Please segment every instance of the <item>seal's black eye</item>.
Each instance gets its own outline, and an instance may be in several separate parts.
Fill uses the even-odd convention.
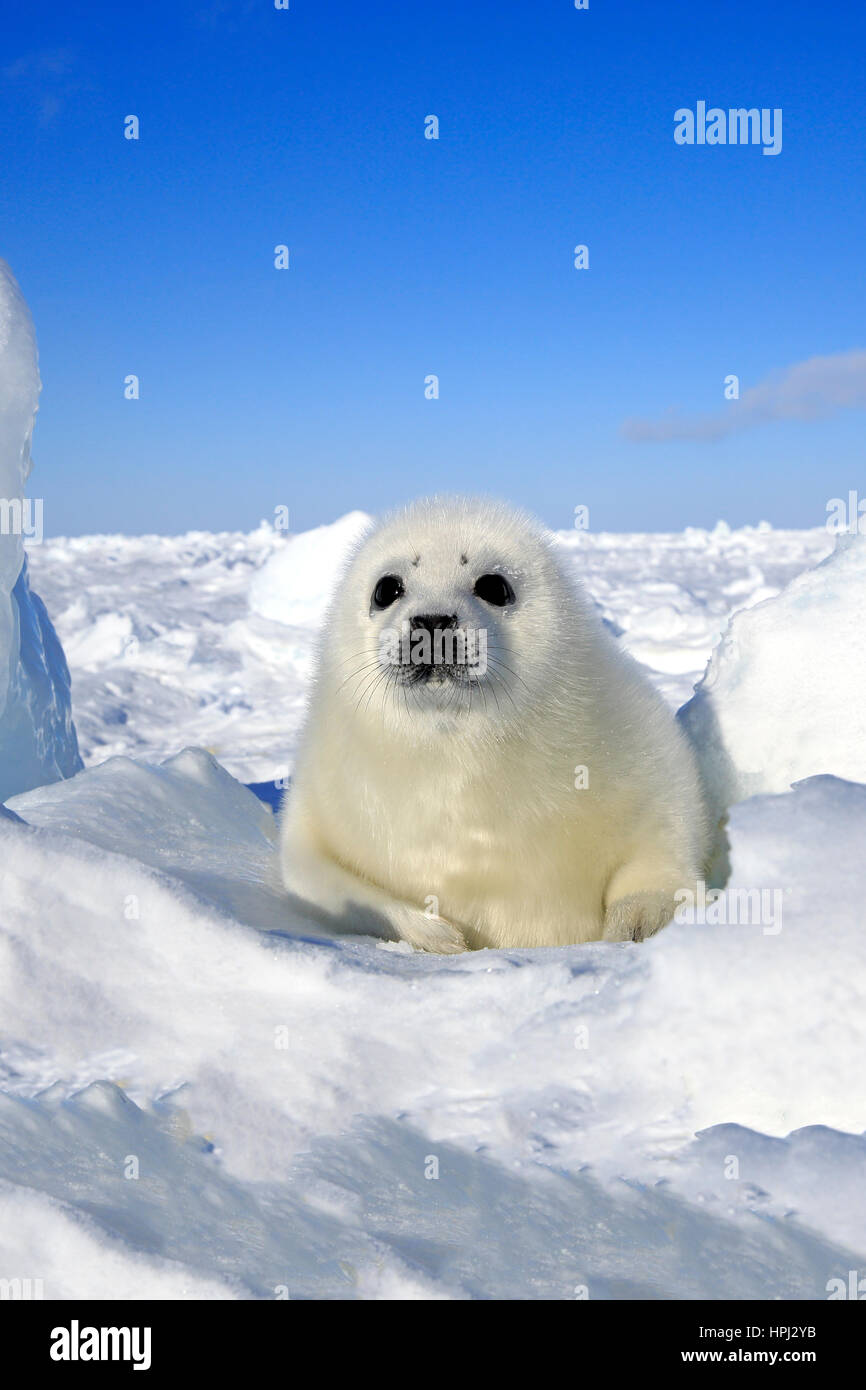
[[[474,594],[486,602],[494,606],[503,607],[515,600],[514,592],[509,583],[502,575],[490,573],[480,576],[477,580],[474,587]]]
[[[391,575],[386,575],[379,580],[374,590],[372,602],[374,607],[381,610],[387,608],[404,594],[404,585],[399,576]]]

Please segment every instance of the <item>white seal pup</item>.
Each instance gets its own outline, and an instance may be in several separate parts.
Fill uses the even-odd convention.
[[[431,498],[386,517],[355,547],[325,620],[308,718],[280,826],[281,868],[286,889],[342,929],[401,939],[433,952],[644,939],[672,919],[676,893],[699,879],[709,840],[707,816],[691,749],[667,706],[637,665],[616,643],[538,525],[506,505],[464,498]]]

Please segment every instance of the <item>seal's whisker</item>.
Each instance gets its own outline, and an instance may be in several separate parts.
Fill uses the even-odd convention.
[[[488,670],[492,680],[495,671],[500,683],[503,691],[508,697],[515,709],[517,708],[516,703],[512,694],[508,687],[508,684],[501,674],[500,665],[495,659],[488,657],[488,667],[494,668]]]
[[[368,682],[360,699],[364,699],[363,711],[365,714],[369,707],[373,695],[388,673],[380,669],[379,675]]]
[[[370,653],[366,646],[336,663],[338,666],[343,665],[362,656],[369,656]]]
[[[377,659],[366,663],[346,677],[336,689],[336,693],[339,693],[349,681],[356,679],[371,668],[380,664]]]
[[[361,689],[356,692],[356,700],[354,706],[355,711],[359,710],[360,703],[372,683],[376,682],[377,676],[377,671],[375,671],[371,675],[367,675],[364,683]],[[380,671],[381,669],[377,662],[377,670]]]
[[[491,678],[490,689],[496,704],[497,712],[501,718],[502,712],[499,702],[494,683],[494,678],[493,673],[490,673]]]
[[[519,674],[513,670],[513,668],[503,661],[501,657],[495,658],[500,667],[506,670],[528,690],[530,689],[527,684]],[[488,661],[495,660],[489,654],[491,649],[488,644]],[[505,648],[493,646],[493,650],[505,650]]]
[[[381,685],[383,681],[387,681],[389,673],[387,666],[382,671],[378,680],[374,682],[367,697],[366,703],[364,707],[364,712],[368,711],[374,693]]]

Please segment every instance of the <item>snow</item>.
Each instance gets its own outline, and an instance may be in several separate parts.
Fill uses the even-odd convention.
[[[0,259],[0,799],[50,780],[71,775],[82,766],[70,715],[69,676],[64,656],[43,604],[30,588],[23,544],[24,533],[39,540],[38,499],[24,500],[24,490],[31,468],[30,443],[40,387],[34,331],[30,314],[8,264]]]
[[[863,1256],[864,1225],[861,1061],[866,1029],[859,996],[866,951],[855,895],[866,820],[866,788],[818,777],[787,796],[753,799],[732,813],[733,887],[770,881],[785,890],[784,929],[671,926],[650,945],[475,953],[445,960],[362,941],[329,939],[303,922],[283,920],[278,931],[243,924],[260,911],[220,912],[226,862],[209,856],[199,820],[203,804],[228,796],[224,773],[206,756],[186,755],[164,773],[142,778],[135,764],[119,760],[99,795],[75,791],[96,773],[15,799],[15,810],[36,825],[0,824],[4,863],[0,1003],[6,1037],[0,1128],[0,1192],[21,1191],[0,1231],[0,1269],[51,1279],[52,1265],[21,1264],[22,1228],[75,1222],[93,1243],[76,1279],[65,1266],[57,1288],[79,1293],[97,1280],[102,1249],[166,1262],[164,1292],[217,1282],[223,1296],[290,1297],[570,1297],[584,1285],[592,1297],[818,1297]],[[271,901],[260,808],[238,787],[223,822],[238,825],[232,871],[265,904]],[[177,863],[196,878],[196,893],[178,883]],[[181,808],[194,826],[193,849],[186,849]],[[161,837],[167,796],[179,812]],[[116,853],[128,828],[136,856]],[[82,796],[81,834],[69,834]],[[137,859],[161,858],[160,873]]]
[[[74,672],[74,714],[82,754],[88,766],[118,754],[159,762],[188,746],[205,747],[243,783],[263,783],[288,774],[301,721],[318,625],[340,564],[365,521],[364,514],[354,513],[343,521],[305,534],[317,538],[313,546],[264,524],[254,532],[140,537],[104,536],[49,539],[32,553],[32,567]],[[673,706],[688,699],[732,611],[761,601],[833,550],[827,531],[769,531],[757,527],[649,536],[559,532],[558,542],[628,650],[646,665]],[[308,608],[297,598],[306,586],[312,597]]]
[[[156,767],[115,756],[83,776],[49,785],[10,800],[8,807],[30,825],[47,825],[61,833],[77,836],[119,855],[134,843],[136,861],[166,872],[197,890],[217,908],[228,909],[237,919],[279,931],[285,923],[285,904],[271,873],[276,839],[274,817],[259,798],[236,781],[204,750],[187,750]]]
[[[355,542],[373,522],[368,514],[356,511],[331,524],[288,538],[285,544],[275,551],[253,578],[249,593],[251,611],[290,627],[318,624],[323,618],[339,579],[341,568]]]
[[[866,642],[863,637],[866,608],[866,535],[844,534],[837,539],[835,552],[816,567],[796,577],[779,597],[736,614],[710,662],[706,674],[680,717],[701,757],[705,779],[720,813],[729,805],[757,793],[786,791],[794,782],[824,772],[866,783]]]
[[[427,956],[400,945],[334,937],[286,909],[274,877],[272,812],[241,783],[284,780],[297,736],[318,622],[332,572],[357,533],[357,516],[304,541],[263,526],[250,535],[48,540],[33,561],[72,663],[74,707],[89,770],[11,798],[0,826],[0,1277],[43,1278],[46,1296],[436,1299],[495,1298],[820,1298],[866,1256],[862,1064],[866,1027],[861,1001],[866,952],[861,920],[866,794],[853,763],[829,762],[857,717],[857,660],[838,668],[833,720],[812,719],[808,759],[800,760],[798,681],[780,659],[776,627],[804,649],[811,632],[841,658],[860,560],[836,555],[827,532],[779,532],[763,527],[663,536],[560,534],[558,541],[611,624],[674,705],[687,698],[735,609],[733,632],[760,627],[738,670],[712,688],[731,759],[744,761],[751,707],[734,699],[741,685],[768,683],[768,730],[788,718],[799,733],[790,765],[767,759],[768,777],[807,776],[732,805],[728,904],[738,892],[770,894],[782,912],[738,924],[675,922],[649,944]],[[808,680],[824,679],[809,654]]]

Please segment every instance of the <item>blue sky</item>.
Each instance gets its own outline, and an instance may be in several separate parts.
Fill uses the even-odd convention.
[[[805,359],[866,347],[863,260],[866,241],[866,20],[862,6],[737,0],[721,5],[594,0],[581,12],[569,1],[292,0],[287,13],[268,0],[122,5],[48,0],[15,15],[7,8],[0,76],[0,252],[13,266],[36,319],[44,387],[34,442],[33,494],[44,496],[46,534],[250,528],[286,504],[295,530],[439,489],[493,493],[527,506],[556,528],[570,526],[575,505],[589,505],[592,529],[660,530],[727,522],[820,525],[828,498],[865,486],[862,407],[811,419],[758,420],[724,437],[636,441],[622,434],[624,420],[722,413],[724,377],[736,372],[743,392]],[[673,112],[697,104],[783,109],[783,152],[770,158],[755,146],[676,146]],[[141,399],[124,400],[124,377],[139,375]],[[290,270],[274,269],[274,246],[290,246]],[[573,268],[575,244],[589,245],[590,269]],[[124,117],[140,117],[140,140],[123,139]],[[426,115],[439,116],[440,140],[424,139]],[[439,375],[440,399],[424,399],[427,375]]]

